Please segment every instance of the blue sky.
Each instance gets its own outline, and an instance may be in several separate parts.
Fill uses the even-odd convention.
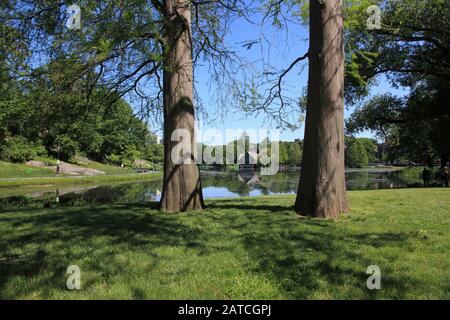
[[[288,24],[288,30],[278,30],[269,23],[263,28],[258,24],[253,24],[240,20],[234,23],[226,39],[226,44],[246,60],[254,62],[255,66],[262,66],[260,61],[263,51],[266,59],[270,59],[271,64],[280,70],[284,70],[298,57],[307,52],[309,44],[307,28],[298,24]],[[208,83],[209,75],[207,66],[200,66],[195,70],[196,86],[198,94],[209,113],[209,120],[211,124],[203,125],[204,130],[210,127],[217,128],[224,132],[228,129],[257,129],[263,126],[270,129],[267,124],[263,124],[265,117],[261,115],[257,117],[247,117],[236,109],[229,108],[223,117],[214,113],[215,107],[213,91]],[[308,68],[306,62],[295,67],[286,77],[283,85],[286,95],[293,97],[298,97],[307,83]],[[404,90],[392,88],[386,79],[380,79],[378,85],[374,87],[371,94],[390,92],[399,95],[404,95]],[[268,46],[264,46],[262,51],[261,46],[257,45],[248,50],[241,45],[244,41],[259,40],[262,36],[271,42],[270,55],[267,55]],[[281,132],[281,141],[293,141],[304,136],[304,126],[302,126],[297,131],[285,130]],[[362,137],[374,137],[370,132],[365,132],[358,135]],[[352,113],[352,109],[345,110],[346,118]]]

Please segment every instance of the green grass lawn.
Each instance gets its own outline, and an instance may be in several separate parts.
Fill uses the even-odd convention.
[[[396,190],[348,192],[352,212],[336,221],[301,218],[290,209],[295,199],[291,196],[267,197],[208,201],[208,210],[177,215],[163,214],[151,209],[149,204],[135,204],[69,208],[0,210],[0,298],[15,299],[296,299],[351,299],[374,298],[401,299],[431,298],[450,299],[450,189]],[[78,265],[81,269],[82,290],[73,292],[66,289],[66,270],[69,265]],[[366,288],[366,268],[371,265],[379,265],[382,273],[382,290],[371,291]]]

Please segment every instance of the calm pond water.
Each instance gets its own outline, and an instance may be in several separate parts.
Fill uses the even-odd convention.
[[[16,194],[8,191],[8,195],[0,195],[0,208],[28,206],[67,206],[82,205],[88,203],[111,203],[144,202],[159,201],[161,194],[161,181],[154,181],[150,182],[141,182],[103,186],[73,187],[67,187],[56,189],[37,189],[33,191],[25,191],[18,189]],[[262,176],[257,172],[239,172],[209,171],[201,173],[204,196],[206,198],[240,197],[279,194],[296,194],[300,172],[283,172],[273,176]],[[346,173],[346,181],[348,190],[384,189],[391,188],[403,188],[420,185],[420,180],[405,181],[399,171],[383,169],[364,170],[350,169]]]

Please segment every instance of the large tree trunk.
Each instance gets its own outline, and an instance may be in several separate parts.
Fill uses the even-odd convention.
[[[342,11],[342,0],[310,0],[310,35],[308,99],[305,130],[303,162],[299,187],[295,208],[297,212],[306,215],[325,218],[336,218],[342,213],[348,211],[346,195],[344,153],[344,104],[343,100],[344,80],[343,20]]]
[[[195,136],[194,132],[195,122],[193,100],[193,75],[191,29],[191,11],[184,0],[166,0],[163,6],[167,17],[170,21],[165,28],[165,37],[168,47],[164,63],[163,87],[164,111],[164,143],[165,147],[164,162],[164,176],[162,197],[160,205],[162,210],[173,213],[194,209],[200,209],[204,207],[199,170],[194,160],[195,144]],[[172,157],[172,151],[181,141],[172,141],[172,135],[176,129],[183,129],[190,133],[191,154],[187,155],[191,163],[184,162],[180,164],[176,163]]]

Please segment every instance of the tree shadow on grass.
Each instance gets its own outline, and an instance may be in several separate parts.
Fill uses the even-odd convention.
[[[355,294],[360,298],[366,298],[377,297],[377,292],[367,290],[366,281],[369,275],[365,274],[368,267],[379,261],[379,257],[370,258],[358,250],[359,246],[383,247],[387,244],[403,245],[404,235],[397,236],[389,233],[378,235],[378,240],[375,244],[364,240],[371,234],[345,235],[334,235],[335,230],[331,228],[326,231],[302,231],[301,233],[283,232],[283,237],[268,237],[257,233],[247,234],[243,240],[249,253],[258,263],[256,267],[252,268],[252,272],[262,272],[271,276],[290,297],[297,299],[305,299],[313,297],[317,294],[325,296],[333,294],[336,289],[336,296],[340,298],[351,298],[352,294],[346,291],[350,288],[357,288],[359,292]],[[405,277],[402,275],[398,277],[383,277],[383,286],[394,288],[397,293],[396,298],[403,298],[406,290]],[[392,270],[387,266],[380,264],[384,275],[392,274]],[[326,289],[327,293],[321,291]],[[355,248],[354,252],[350,248]]]
[[[260,210],[269,211],[274,213],[279,212],[283,212],[291,208],[288,208],[283,206],[279,206],[271,205],[273,206],[253,205],[253,206],[237,204],[224,204],[218,205],[212,204],[207,206],[209,209],[213,209],[238,210],[242,211],[251,210]]]
[[[94,207],[36,210],[32,212],[5,214],[0,217],[0,224],[5,223],[9,226],[8,232],[0,242],[0,282],[4,288],[11,281],[16,281],[20,277],[22,285],[10,285],[7,293],[0,291],[0,298],[15,298],[39,291],[42,298],[51,297],[51,293],[44,290],[55,290],[66,291],[67,267],[81,260],[84,268],[97,273],[107,280],[127,273],[130,261],[118,261],[117,257],[124,252],[145,254],[147,268],[157,267],[160,259],[154,250],[164,247],[175,247],[188,248],[193,246],[207,252],[207,240],[202,238],[202,232],[197,228],[183,224],[177,216],[160,214],[148,209],[148,204],[128,204],[103,207]],[[135,288],[133,295],[137,298],[144,298],[144,294]],[[38,275],[35,279],[24,284],[27,279]],[[90,287],[90,283],[85,283],[86,287]]]
[[[262,200],[250,197],[244,200],[238,199],[240,200],[231,199],[221,200],[208,204],[208,209],[231,210],[239,210],[240,212],[245,211],[253,211],[258,210],[274,212],[274,213],[279,212],[285,212],[288,210],[293,210],[293,204],[289,204],[289,202],[286,206],[276,205],[272,205],[270,198]],[[265,200],[268,205],[261,205],[255,203],[260,203]]]
[[[249,201],[236,205],[220,202],[211,207],[251,211],[244,221],[233,215],[224,214],[216,218],[231,229],[239,229],[241,233],[241,240],[253,262],[248,267],[251,272],[263,275],[278,285],[286,297],[297,299],[307,299],[315,297],[336,298],[387,298],[402,299],[414,285],[415,280],[411,279],[407,273],[400,274],[394,270],[385,262],[394,258],[375,253],[385,246],[398,249],[399,253],[415,249],[408,241],[410,235],[403,233],[381,232],[367,232],[363,229],[356,231],[345,230],[333,221],[308,218],[300,219],[290,211],[291,206],[252,206]],[[366,284],[370,274],[366,274],[367,268],[379,262],[382,273],[382,290],[368,290]],[[375,252],[374,257],[365,253],[367,249]]]

